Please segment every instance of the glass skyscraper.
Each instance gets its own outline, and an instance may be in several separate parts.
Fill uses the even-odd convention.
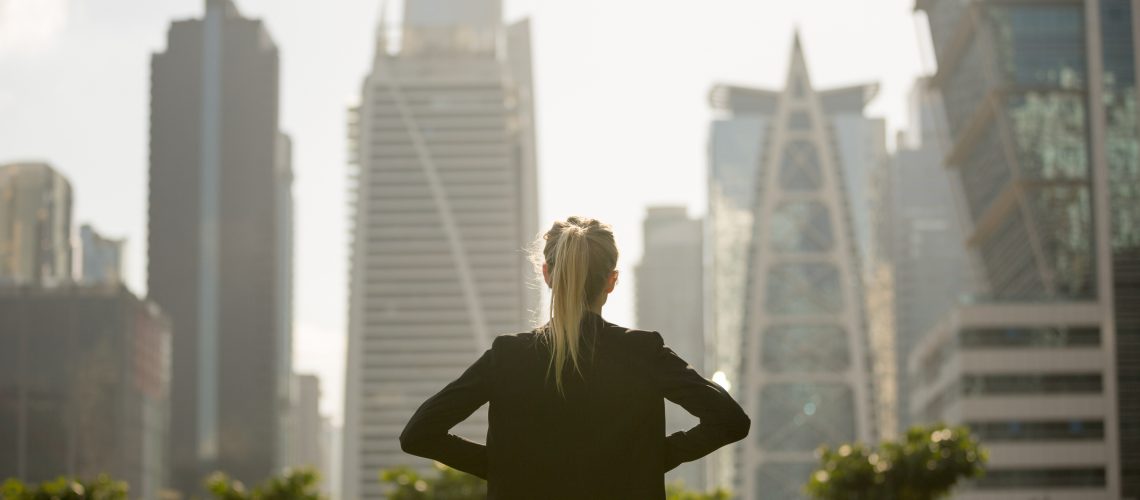
[[[1096,376],[1104,396],[1096,408],[1103,435],[1086,439],[1103,444],[1105,459],[1095,473],[1068,474],[1073,470],[1036,461],[1034,465],[992,464],[1009,482],[993,487],[1032,489],[1048,485],[1065,487],[1048,477],[1073,477],[1076,486],[1098,488],[1106,498],[1139,498],[1140,494],[1140,317],[1140,218],[1140,157],[1136,125],[1136,41],[1130,0],[1038,1],[991,3],[939,0],[924,0],[917,6],[928,14],[939,70],[930,83],[943,94],[951,143],[947,164],[958,171],[969,220],[967,245],[983,268],[984,290],[978,301],[999,304],[1094,302],[1099,306],[1096,347],[1101,354],[1095,373],[1068,373],[1069,377]],[[1041,415],[1029,425],[1061,424]]]
[[[802,498],[802,488],[815,464],[814,450],[820,445],[873,440],[876,434],[856,223],[852,214],[851,195],[862,181],[848,182],[845,178],[867,167],[846,155],[863,148],[840,146],[835,130],[844,126],[840,115],[859,116],[867,100],[875,94],[873,85],[818,92],[812,87],[798,37],[794,45],[785,89],[778,94],[748,93],[757,104],[768,104],[763,135],[753,136],[758,148],[754,163],[739,165],[744,189],[752,193],[736,229],[748,232],[746,239],[735,247],[741,257],[734,267],[728,262],[713,278],[736,274],[743,276],[734,293],[740,293],[738,315],[739,339],[733,385],[747,411],[753,416],[754,430],[736,449],[735,488],[742,498],[789,499]],[[720,185],[711,185],[710,204],[735,199],[719,196]],[[714,247],[713,260],[733,255]],[[714,204],[713,218],[727,213]],[[716,291],[734,292],[717,283]],[[714,236],[722,230],[714,219]],[[732,300],[728,294],[713,301]]]

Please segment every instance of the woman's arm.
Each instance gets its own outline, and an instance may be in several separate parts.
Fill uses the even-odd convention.
[[[655,333],[659,347],[655,362],[657,380],[665,398],[681,406],[700,420],[699,424],[688,430],[676,432],[666,438],[665,471],[671,470],[682,463],[698,459],[727,444],[743,439],[748,433],[751,425],[750,420],[738,403],[719,385],[702,377],[690,365],[664,344],[659,334]]]
[[[403,452],[438,461],[455,469],[486,479],[488,464],[486,446],[449,433],[450,429],[465,419],[490,399],[490,372],[493,362],[493,352],[488,350],[456,380],[447,385],[441,391],[424,402],[410,419],[399,439]]]

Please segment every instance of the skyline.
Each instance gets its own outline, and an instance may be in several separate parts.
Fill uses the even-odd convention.
[[[606,313],[613,321],[633,323],[633,266],[640,260],[640,224],[647,204],[681,203],[696,217],[704,214],[705,143],[710,112],[706,97],[713,83],[724,82],[779,88],[794,25],[799,24],[812,75],[822,88],[880,80],[884,89],[867,114],[887,117],[892,132],[905,126],[906,93],[923,66],[917,48],[927,44],[921,30],[916,35],[910,0],[893,1],[870,7],[820,0],[790,5],[753,5],[727,1],[661,6],[639,1],[610,6],[594,0],[567,5],[535,1],[506,2],[506,22],[528,15],[534,24],[541,224],[578,212],[613,223],[624,255],[619,265],[624,277]],[[163,37],[169,21],[201,16],[201,1],[193,0],[157,5],[137,0],[122,8],[92,9],[65,0],[0,0],[0,73],[13,76],[0,83],[0,115],[20,117],[0,125],[0,162],[40,157],[59,167],[75,184],[77,224],[90,222],[111,237],[127,237],[127,282],[137,292],[144,292],[145,241],[147,64],[150,54],[164,49]],[[322,408],[340,422],[346,311],[347,166],[344,127],[346,111],[369,62],[378,1],[358,0],[316,10],[303,8],[299,1],[248,0],[238,3],[246,16],[264,19],[282,51],[282,129],[294,137],[297,205],[296,369],[317,372],[328,389]],[[629,189],[664,165],[677,175],[658,176],[653,190]],[[867,60],[850,57],[858,53],[894,54]],[[629,26],[638,26],[640,38],[628,40]],[[615,115],[598,124],[598,110]],[[836,13],[826,18],[811,15],[823,9]],[[655,23],[640,23],[652,11]],[[398,4],[388,16],[399,20]],[[672,118],[661,120],[663,107]],[[585,204],[583,193],[594,193]]]

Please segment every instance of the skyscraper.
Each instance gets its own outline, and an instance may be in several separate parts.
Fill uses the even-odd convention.
[[[737,489],[742,498],[789,499],[802,497],[802,488],[815,464],[814,450],[820,445],[855,441],[872,442],[875,436],[872,394],[860,266],[842,158],[835,149],[832,116],[836,109],[861,108],[873,92],[864,87],[843,88],[830,94],[817,93],[811,85],[798,36],[794,43],[786,87],[777,100],[755,181],[754,212],[747,271],[748,275],[738,391],[746,409],[754,416],[754,430],[740,446],[740,465]]]
[[[643,226],[644,249],[642,259],[635,269],[637,328],[660,331],[666,344],[704,375],[705,340],[703,314],[703,290],[699,285],[702,281],[702,253],[703,227],[702,220],[689,218],[684,206],[649,207]],[[688,488],[704,490],[707,484],[704,460],[683,464],[667,475],[666,480],[681,479]],[[667,434],[688,429],[697,424],[698,420],[681,407],[667,403],[666,420]]]
[[[292,439],[290,439],[291,455],[289,462],[290,467],[305,467],[320,471],[324,471],[326,467],[325,458],[323,420],[319,409],[322,392],[319,377],[309,374],[295,375],[294,389],[297,393],[295,406],[296,411],[292,412]]]
[[[382,469],[403,465],[426,466],[428,462],[402,453],[397,438],[416,407],[475,360],[497,334],[532,329],[540,295],[524,249],[538,232],[535,149],[528,21],[503,26],[500,0],[406,0],[400,52],[389,54],[383,21],[378,36],[372,70],[364,81],[360,106],[350,114],[355,192],[350,274],[349,332],[343,469],[345,498],[374,499],[383,496],[376,474]],[[477,440],[485,436],[486,415],[482,410],[454,431]]]
[[[771,119],[776,109],[779,92],[734,86],[717,85],[710,91],[709,100],[715,116],[709,131],[707,187],[708,212],[705,228],[703,285],[704,289],[704,315],[707,351],[705,357],[706,369],[710,372],[718,372],[727,379],[729,392],[739,399],[738,389],[731,384],[738,382],[747,278],[747,257],[752,235],[754,186]],[[737,476],[738,444],[721,448],[706,460],[708,486],[732,488]]]
[[[951,145],[946,164],[958,174],[969,221],[966,247],[981,264],[983,293],[976,298],[988,309],[1003,307],[1012,314],[1032,303],[1045,310],[1084,305],[1092,312],[1081,317],[1059,318],[1044,331],[1065,333],[1058,344],[1055,334],[1046,335],[1040,325],[1003,325],[1003,329],[977,329],[978,307],[963,307],[951,317],[977,331],[963,330],[955,335],[962,356],[971,355],[968,348],[997,341],[1014,342],[1024,360],[1083,347],[1092,352],[1085,364],[1033,365],[1027,362],[1002,364],[999,370],[1006,377],[1037,380],[1005,395],[1026,398],[1032,393],[1051,390],[1070,398],[1056,401],[1057,411],[1045,412],[1042,407],[1008,403],[1000,415],[965,414],[978,428],[1015,422],[1020,428],[1061,429],[1037,435],[1035,446],[1050,446],[1059,453],[1031,453],[1016,435],[990,441],[997,448],[987,478],[989,487],[1032,492],[1058,488],[1083,489],[1086,498],[1140,498],[1140,147],[1136,127],[1136,39],[1131,2],[1127,0],[1083,0],[1070,2],[967,3],[967,2],[918,1],[918,7],[928,14],[939,69],[930,84],[944,96]],[[1099,433],[1072,433],[1066,423],[1085,418]],[[1080,460],[1075,450],[1096,450],[1097,460]],[[943,391],[953,396],[974,397],[955,386]],[[1055,391],[1059,383],[1069,384],[1064,391]]]
[[[0,285],[29,284],[48,286],[69,282],[72,277],[72,191],[69,181],[46,163],[15,163],[0,166]]]
[[[107,238],[95,231],[93,227],[85,223],[80,229],[79,239],[81,256],[79,260],[81,264],[79,281],[85,284],[107,284],[116,285],[122,282],[124,240],[118,240]]]
[[[893,405],[891,418],[897,419],[891,432],[903,432],[910,426],[909,403],[909,378],[907,374],[906,361],[914,345],[972,289],[971,270],[963,244],[960,216],[952,182],[957,182],[956,174],[944,168],[946,133],[940,97],[929,89],[925,78],[917,81],[911,96],[911,127],[899,139],[898,148],[892,160],[884,165],[876,181],[875,232],[877,237],[875,262],[888,266],[892,299],[885,313],[891,316],[894,355],[884,361],[893,363],[892,373],[896,386],[897,403]]]
[[[283,464],[285,428],[291,370],[291,183],[288,141],[278,129],[279,55],[262,21],[244,18],[230,0],[207,0],[204,18],[176,21],[170,27],[166,51],[153,55],[151,89],[148,288],[152,298],[168,312],[174,328],[172,398],[172,485],[186,494],[199,490],[204,474],[217,468],[248,484],[256,484]]]

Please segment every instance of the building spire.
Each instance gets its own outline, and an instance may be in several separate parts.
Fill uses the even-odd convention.
[[[387,19],[388,13],[388,0],[381,0],[380,7],[379,17],[376,29],[375,52],[374,57],[379,58],[387,55],[388,51],[388,23]]]
[[[787,76],[786,87],[792,89],[794,93],[797,97],[802,97],[805,91],[811,88],[811,84],[806,63],[806,59],[804,55],[799,28],[797,27],[794,32],[792,52],[789,60],[789,64]]]

